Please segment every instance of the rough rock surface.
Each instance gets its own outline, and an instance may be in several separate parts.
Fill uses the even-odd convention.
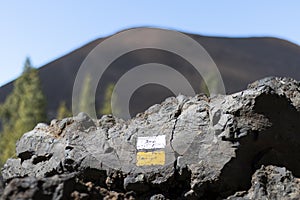
[[[230,95],[208,98],[202,94],[192,97],[179,96],[167,99],[159,105],[155,105],[131,120],[125,121],[109,116],[104,116],[98,120],[94,120],[82,113],[75,117],[61,120],[53,120],[50,125],[38,124],[34,130],[25,134],[17,144],[17,159],[9,159],[1,171],[6,184],[2,197],[4,199],[24,198],[47,199],[185,199],[286,199],[299,197],[299,180],[295,178],[300,176],[300,83],[292,79],[271,77],[255,82],[249,86],[247,90]],[[284,166],[287,170],[275,166]],[[156,141],[163,136],[163,141]]]
[[[0,173],[0,197],[1,197],[3,193],[4,185],[3,179]]]
[[[271,199],[292,200],[290,199],[296,200],[300,199],[300,179],[294,178],[291,172],[286,170],[286,168],[282,167],[266,166],[268,167],[262,166],[261,169],[257,170],[253,176],[251,181],[252,185],[250,189],[246,192],[237,192],[234,196],[227,198],[232,200],[253,199]]]

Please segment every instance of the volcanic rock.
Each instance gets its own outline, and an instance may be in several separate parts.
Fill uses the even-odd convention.
[[[246,192],[237,192],[234,196],[227,198],[232,200],[253,199],[271,199],[292,200],[290,199],[296,200],[300,199],[300,179],[293,176],[291,172],[287,170],[283,167],[267,166],[267,167],[263,166],[258,170],[257,170],[253,176],[251,181],[252,185],[250,189]]]
[[[57,199],[224,199],[279,199],[297,198],[299,194],[298,178],[300,174],[300,83],[292,79],[270,77],[253,83],[244,91],[229,95],[220,95],[209,98],[201,94],[194,97],[181,96],[168,98],[160,104],[151,107],[131,120],[126,121],[107,115],[98,120],[89,118],[87,114],[81,113],[77,116],[61,120],[53,120],[50,125],[40,123],[31,131],[23,135],[16,147],[17,158],[8,160],[1,171],[6,184],[2,197],[4,199],[22,198]]]

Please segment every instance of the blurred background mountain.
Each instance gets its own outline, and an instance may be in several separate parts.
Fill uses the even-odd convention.
[[[232,93],[246,88],[248,84],[258,79],[268,76],[281,76],[299,79],[300,75],[300,47],[288,41],[276,38],[267,37],[239,38],[213,37],[209,37],[193,34],[187,34],[200,43],[206,49],[213,59],[221,73],[227,93]],[[99,38],[43,66],[38,69],[42,90],[47,100],[47,104],[46,108],[48,119],[54,119],[57,115],[58,107],[64,104],[69,110],[71,109],[72,91],[77,72],[81,64],[89,52],[105,38]],[[152,62],[162,63],[171,66],[186,76],[198,93],[206,91],[201,91],[201,80],[199,83],[199,75],[193,71],[189,63],[175,55],[159,50],[135,51],[121,57],[109,67],[103,76],[102,85],[98,87],[96,95],[97,109],[101,115],[100,111],[105,105],[105,95],[107,89],[111,84],[115,84],[122,75],[134,67],[141,64]],[[154,84],[144,86],[137,90],[132,97],[130,104],[132,115],[136,114],[143,111],[155,103],[159,103],[167,97],[174,95],[166,88]],[[4,102],[7,97],[13,90],[14,80],[0,88],[0,102]]]

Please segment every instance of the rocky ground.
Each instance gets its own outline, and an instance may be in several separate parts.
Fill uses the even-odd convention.
[[[17,159],[9,159],[2,170],[3,182],[0,178],[0,195],[4,199],[149,199],[153,200],[157,199],[300,199],[300,186],[299,182],[300,170],[300,83],[294,80],[285,78],[267,78],[250,84],[247,90],[230,95],[208,98],[202,94],[192,97],[179,96],[167,99],[159,105],[155,105],[131,120],[125,121],[109,116],[104,116],[98,120],[94,120],[82,113],[75,117],[52,121],[50,125],[38,124],[34,130],[25,134],[16,145]]]

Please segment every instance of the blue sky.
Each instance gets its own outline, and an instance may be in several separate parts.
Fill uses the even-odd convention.
[[[0,68],[0,85],[7,83],[21,74],[25,57],[30,56],[35,67],[39,67],[77,48],[94,39],[112,34],[126,28],[141,26],[149,26],[165,28],[213,36],[245,37],[254,36],[268,36],[279,37],[300,44],[300,28],[299,24],[300,18],[300,1],[288,1],[269,0],[261,1],[256,0],[250,1],[233,0],[229,1],[205,1],[197,0],[193,1],[159,0],[132,0],[128,1],[122,0],[98,1],[61,0],[45,0],[41,1],[33,0],[22,1],[18,0],[0,1],[0,53],[1,57]]]

